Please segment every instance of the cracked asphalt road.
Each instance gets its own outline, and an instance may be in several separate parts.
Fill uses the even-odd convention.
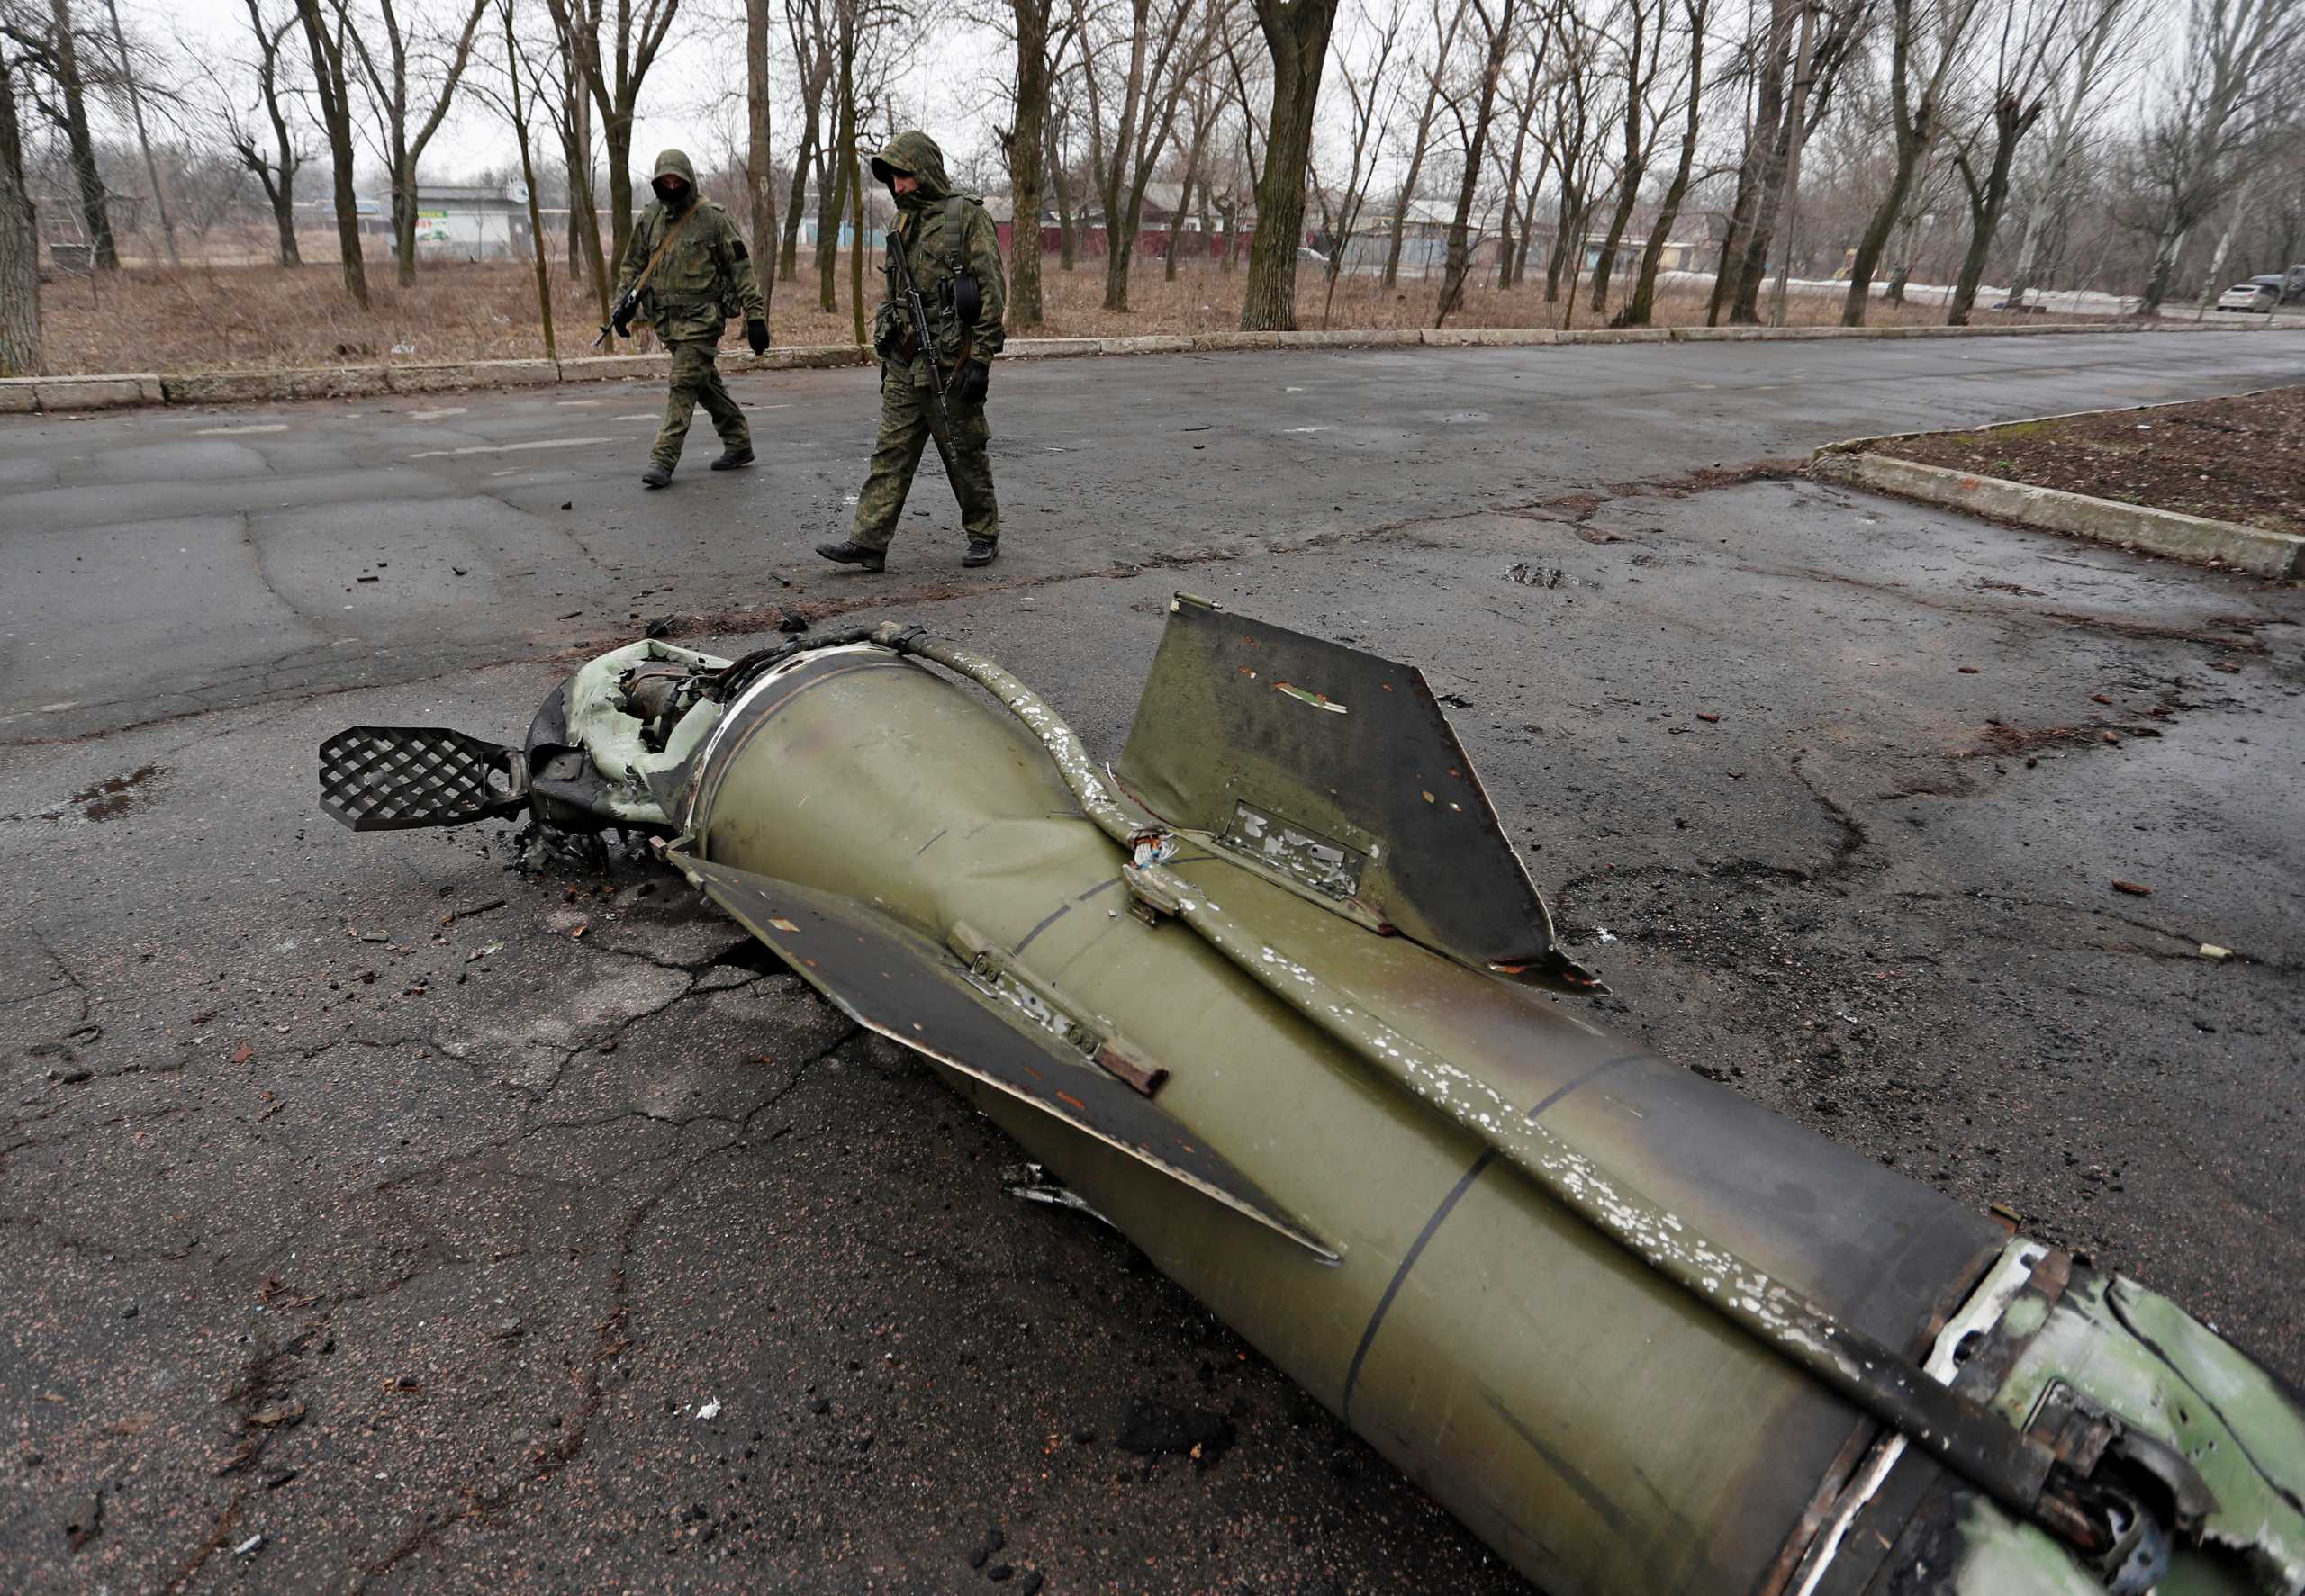
[[[2300,374],[2278,338],[2157,338],[1248,356],[1061,363],[996,373],[1008,552],[964,578],[941,482],[926,480],[888,580],[809,569],[861,462],[871,378],[849,372],[746,381],[764,465],[641,493],[647,389],[23,423],[0,427],[0,850],[17,908],[0,927],[7,1122],[0,1127],[0,1585],[12,1590],[969,1590],[1000,1565],[1053,1591],[1514,1591],[1518,1583],[1443,1514],[1107,1231],[1003,1193],[1015,1150],[911,1060],[858,1036],[672,878],[619,858],[604,877],[508,873],[502,829],[353,837],[316,815],[312,750],[344,724],[443,724],[510,739],[577,653],[668,612],[687,641],[741,648],[779,609],[917,618],[988,648],[1115,752],[1175,587],[1426,666],[1577,949],[1610,979],[1606,1023],[1822,1132],[2167,1290],[2293,1380],[2302,1375],[2305,879],[2295,826],[2305,701],[2300,593],[1740,469],[1842,435],[2250,389]],[[1135,1397],[1226,1412],[1240,1438],[1212,1467],[1119,1453],[1113,1437]]]

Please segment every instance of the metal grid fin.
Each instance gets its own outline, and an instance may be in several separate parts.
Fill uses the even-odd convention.
[[[323,810],[357,831],[452,825],[516,812],[526,802],[526,782],[516,751],[445,728],[355,726],[333,735],[320,748],[320,781]]]

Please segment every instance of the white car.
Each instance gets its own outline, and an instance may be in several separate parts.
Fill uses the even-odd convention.
[[[2235,284],[2221,294],[2215,305],[2216,311],[2246,313],[2261,312],[2271,314],[2281,302],[2278,289],[2262,282],[2251,281]]]

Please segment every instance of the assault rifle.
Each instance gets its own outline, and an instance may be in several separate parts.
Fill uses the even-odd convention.
[[[886,235],[887,248],[915,339],[928,365],[931,389],[937,420],[946,440],[952,438],[951,419],[945,392],[946,383],[927,314],[924,301],[910,266],[899,232],[892,230]]]

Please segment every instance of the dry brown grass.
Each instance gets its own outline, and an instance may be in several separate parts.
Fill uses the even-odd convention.
[[[137,267],[108,278],[67,278],[50,284],[41,302],[50,372],[57,375],[131,370],[182,372],[543,356],[545,352],[529,267],[508,263],[424,266],[413,288],[395,287],[389,262],[370,263],[373,310],[362,314],[344,293],[332,261],[290,271],[273,266]],[[1244,273],[1198,264],[1165,281],[1159,260],[1139,261],[1131,279],[1132,311],[1102,310],[1104,261],[1086,260],[1068,274],[1051,257],[1044,275],[1047,319],[1032,335],[1056,337],[1205,332],[1237,328]],[[1438,282],[1406,279],[1388,293],[1373,278],[1343,277],[1324,318],[1325,282],[1310,262],[1299,280],[1299,324],[1312,329],[1430,326]],[[771,309],[774,340],[784,347],[845,343],[853,338],[845,256],[838,266],[836,311],[821,310],[811,261],[803,254],[801,280],[777,283]],[[1597,326],[1607,320],[1586,302],[1545,303],[1541,282],[1506,293],[1478,284],[1451,324],[1468,327]],[[597,329],[598,310],[556,265],[553,275],[560,354],[586,354]],[[1695,325],[1704,321],[1704,294],[1677,289],[1660,297],[1655,325]],[[1794,297],[1790,319],[1800,324],[1838,320],[1838,297]],[[1932,323],[1943,320],[1939,307],[1875,305],[1875,323]],[[878,269],[867,265],[867,302],[878,295]]]

